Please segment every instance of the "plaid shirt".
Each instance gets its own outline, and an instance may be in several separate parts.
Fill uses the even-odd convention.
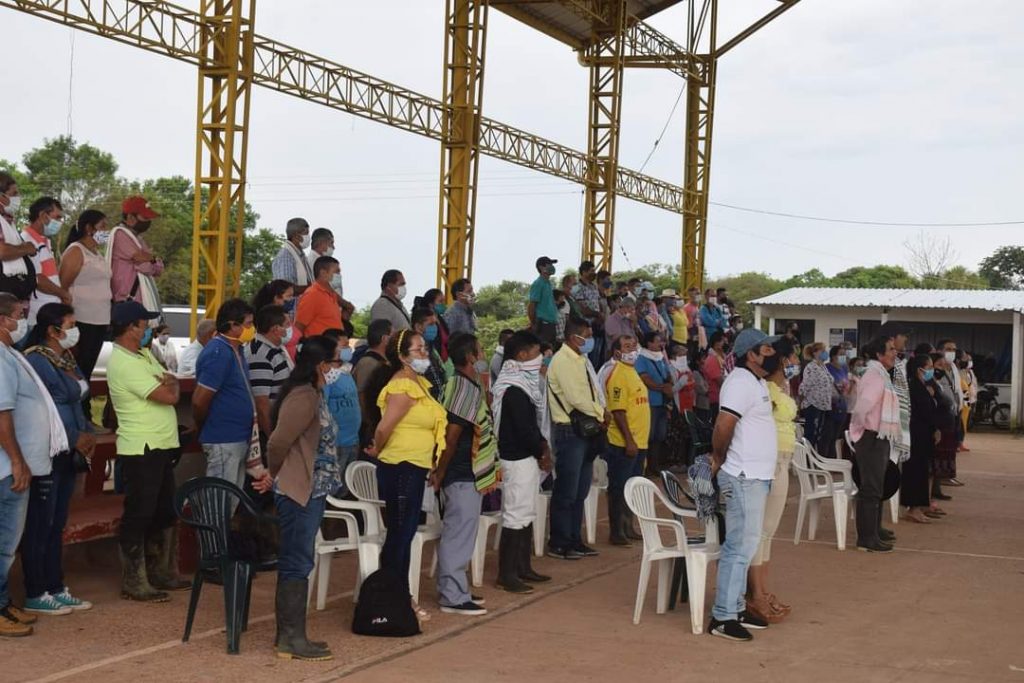
[[[444,320],[448,327],[450,336],[452,336],[457,333],[475,333],[477,329],[477,319],[476,315],[471,308],[460,302],[455,302],[445,311]]]
[[[596,283],[587,284],[581,281],[572,288],[571,295],[573,299],[587,307],[588,309],[599,313],[601,311],[600,300],[600,293]],[[586,314],[587,319],[594,316]]]

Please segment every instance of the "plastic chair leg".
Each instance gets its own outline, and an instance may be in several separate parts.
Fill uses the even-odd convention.
[[[316,608],[319,612],[325,609],[331,571],[331,556],[327,555],[318,555],[317,560],[317,591]]]
[[[890,505],[890,513],[892,524],[895,525],[898,523],[900,503],[900,492],[898,488],[889,501]]]
[[[703,624],[705,603],[707,568],[708,561],[707,556],[694,554],[686,557],[686,568],[688,579],[688,596],[690,605],[691,629],[693,634],[698,635],[703,632]]]
[[[596,543],[596,533],[599,489],[592,485],[588,494],[584,501],[584,525],[588,545]]]
[[[672,586],[671,579],[673,559],[665,559],[658,561],[658,581],[656,611],[657,614],[666,614],[669,596]]]
[[[182,642],[188,642],[190,636],[197,607],[203,583],[203,569],[197,568],[195,572],[191,592],[185,628],[182,640]]]
[[[487,546],[487,536],[490,525],[487,519],[481,516],[478,522],[478,526],[473,553],[470,563],[471,585],[475,587],[480,587],[483,583],[483,578],[484,564]]]
[[[685,564],[682,558],[677,558],[673,560],[673,567],[672,584],[669,599],[668,610],[671,611],[675,609],[677,601],[682,602],[687,601],[681,589],[686,580],[685,575]]]
[[[836,493],[833,497],[834,512],[837,542],[837,546],[840,551],[845,550],[846,543],[848,498],[845,493]]]
[[[811,542],[815,540],[820,514],[820,500],[816,499],[809,503],[810,507],[808,538]]]
[[[410,555],[409,580],[410,593],[413,600],[418,604],[419,598],[420,579],[422,566],[423,539],[418,533],[411,544]]]
[[[224,582],[224,591],[225,615],[227,635],[227,653],[232,654],[239,654],[239,650],[242,621],[245,609],[246,587],[249,579],[250,565],[240,562],[225,562],[222,566],[222,574]]]
[[[353,602],[358,602],[361,587],[362,583],[369,575],[378,570],[379,566],[379,560],[380,546],[375,543],[367,543],[361,542],[357,551],[358,557],[358,564],[356,581],[353,593]]]
[[[548,519],[548,512],[550,497],[538,493],[537,502],[536,519],[533,526],[534,556],[539,557],[544,557],[544,548]]]
[[[242,632],[246,632],[248,630],[251,601],[252,586],[255,572],[250,568],[247,578],[246,586],[243,605],[243,611],[241,627]]]
[[[801,496],[799,503],[794,536],[794,545],[798,545],[800,541],[806,509],[807,501]]]
[[[636,600],[634,609],[633,624],[638,626],[646,594],[647,586],[649,579],[651,566],[651,561],[644,557],[641,562]]]
[[[500,545],[500,541],[502,530],[502,526],[499,517],[499,521],[495,525],[495,532],[494,539],[492,543],[492,550],[496,552],[499,550]]]

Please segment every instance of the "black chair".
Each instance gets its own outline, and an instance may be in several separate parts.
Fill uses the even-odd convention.
[[[690,434],[690,445],[689,464],[695,462],[697,457],[704,454],[710,453],[712,446],[711,442],[712,434],[712,427],[696,415],[694,411],[685,411],[684,415]]]
[[[195,530],[199,548],[199,563],[195,573],[186,623],[182,641],[188,642],[191,631],[205,573],[218,574],[223,583],[228,654],[238,654],[241,633],[248,628],[249,608],[253,575],[258,570],[256,553],[245,551],[237,535],[231,531],[231,519],[237,507],[243,514],[262,520],[275,520],[258,512],[248,496],[234,484],[220,478],[201,477],[188,480],[177,489],[174,502],[175,511],[182,522]]]
[[[675,474],[667,470],[662,470],[661,476],[664,489],[667,497],[672,504],[683,509],[696,509],[696,501]],[[668,610],[674,610],[678,598],[679,602],[688,602],[688,581],[685,562],[682,558],[677,558],[673,564],[673,575],[671,584]],[[701,543],[705,542],[705,537],[702,535],[693,537],[687,536],[687,543]],[[684,520],[678,515],[674,515],[681,524]]]

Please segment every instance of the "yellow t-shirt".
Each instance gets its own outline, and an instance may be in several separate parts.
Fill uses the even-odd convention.
[[[688,326],[689,322],[685,310],[677,309],[672,311],[671,315],[673,327],[672,341],[681,344],[686,344],[688,341]]]
[[[396,377],[391,380],[380,393],[377,403],[383,417],[386,410],[388,396],[392,394],[406,394],[416,401],[396,426],[377,458],[388,465],[406,462],[427,469],[433,468],[435,451],[439,453],[444,449],[447,424],[447,415],[443,406],[430,395],[430,382],[422,377],[417,377],[417,381]]]
[[[148,400],[149,394],[159,387],[165,369],[155,361],[148,350],[144,349],[137,353],[131,352],[114,343],[108,364],[107,377],[109,394],[118,419],[117,438],[116,444],[118,456],[142,456],[147,445],[152,449],[174,449],[179,447],[176,407]]]
[[[626,412],[626,420],[638,448],[644,451],[648,446],[651,423],[651,414],[647,388],[634,368],[622,362],[616,364],[606,384],[608,407],[609,412],[621,410]],[[613,416],[607,435],[609,443],[619,447],[626,447],[626,441]]]
[[[792,453],[795,447],[796,435],[796,429],[795,420],[797,416],[797,405],[793,398],[786,394],[774,381],[767,381],[769,393],[773,408],[772,413],[776,424],[777,434],[777,447],[779,453]]]

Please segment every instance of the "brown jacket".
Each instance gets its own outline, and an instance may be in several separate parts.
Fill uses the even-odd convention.
[[[279,491],[303,506],[307,505],[312,492],[312,476],[321,430],[319,405],[320,393],[311,386],[297,387],[286,396],[280,407],[277,424],[269,438],[267,449],[268,464],[271,475],[275,477]]]

